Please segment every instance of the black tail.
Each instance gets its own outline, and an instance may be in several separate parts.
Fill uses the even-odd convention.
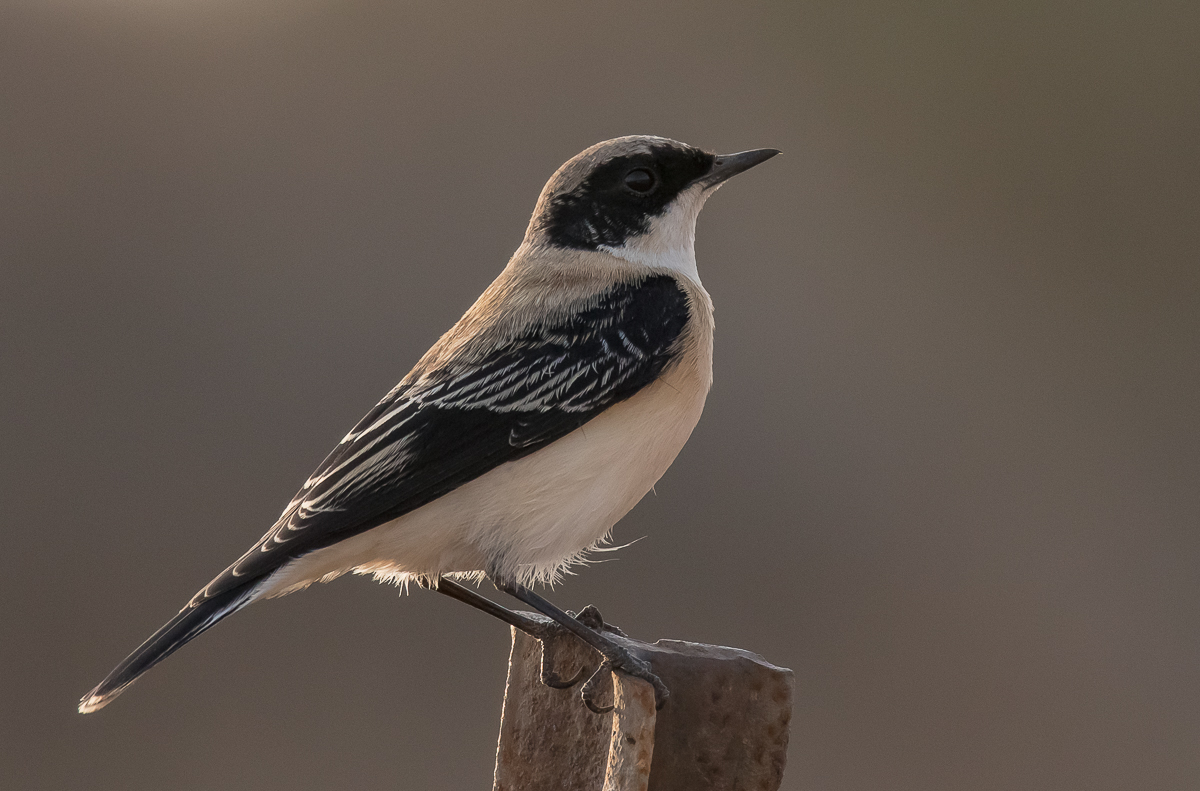
[[[188,605],[117,666],[98,686],[82,698],[78,708],[80,713],[89,713],[104,707],[145,672],[188,642],[249,602],[253,595],[258,579],[193,604]]]

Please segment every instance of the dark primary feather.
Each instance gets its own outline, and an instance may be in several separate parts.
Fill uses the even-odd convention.
[[[254,583],[250,582],[239,586],[233,586],[201,602],[189,604],[120,663],[102,682],[80,701],[79,712],[87,713],[103,707],[141,675],[219,621],[248,603],[253,593]]]
[[[614,404],[626,399],[657,378],[672,359],[689,313],[687,296],[670,276],[653,276],[613,287],[590,308],[551,325],[535,326],[467,370],[441,369],[425,377],[418,386],[398,387],[366,415],[309,479],[275,527],[257,545],[196,596],[193,605],[249,580],[265,577],[291,559],[391,521],[451,491],[503,463],[520,458],[568,434]]]

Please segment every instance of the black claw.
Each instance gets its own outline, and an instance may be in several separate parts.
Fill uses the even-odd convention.
[[[658,676],[653,676],[650,680],[655,690],[655,703],[656,711],[660,710],[664,707],[666,702],[670,695],[670,691]]]
[[[556,672],[552,669],[547,667],[545,660],[544,647],[541,672],[541,683],[546,686],[555,689],[568,689],[576,685],[583,679],[586,672],[586,666],[580,668],[577,672],[571,679],[565,680]]]
[[[588,709],[597,714],[604,714],[613,711],[615,707],[615,696],[613,702],[607,706],[600,706],[596,704],[595,700],[602,678],[611,678],[612,663],[605,659],[580,690],[580,696],[583,702]]]
[[[578,669],[571,679],[564,679],[552,666],[549,650],[555,640],[565,637],[569,639],[570,635],[557,625],[552,623],[543,625],[533,636],[539,641],[541,649],[541,684],[554,689],[569,689],[583,680],[587,671],[586,664]]]
[[[615,688],[613,703],[605,707],[597,705],[595,701],[602,679],[610,676],[614,672],[622,672],[630,676],[641,679],[651,684],[654,689],[656,710],[662,710],[670,694],[669,690],[659,677],[650,670],[649,664],[630,655],[614,660],[605,659],[581,689],[580,695],[585,705],[592,711],[598,714],[610,713],[615,707]]]

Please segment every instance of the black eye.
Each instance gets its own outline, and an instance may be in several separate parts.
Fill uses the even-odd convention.
[[[653,173],[647,169],[639,168],[628,172],[624,179],[624,184],[630,189],[638,193],[647,193],[653,189],[656,183],[656,179]]]

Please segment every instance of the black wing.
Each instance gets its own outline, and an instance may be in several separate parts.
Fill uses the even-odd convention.
[[[191,606],[273,572],[289,560],[386,523],[449,492],[505,462],[520,458],[570,433],[615,403],[625,400],[656,379],[673,358],[689,314],[688,297],[670,276],[651,276],[637,282],[618,285],[599,297],[594,306],[552,325],[534,327],[466,370],[448,367],[423,378],[418,389],[401,384],[373,409],[314,472],[274,528],[251,550],[194,598]]]

